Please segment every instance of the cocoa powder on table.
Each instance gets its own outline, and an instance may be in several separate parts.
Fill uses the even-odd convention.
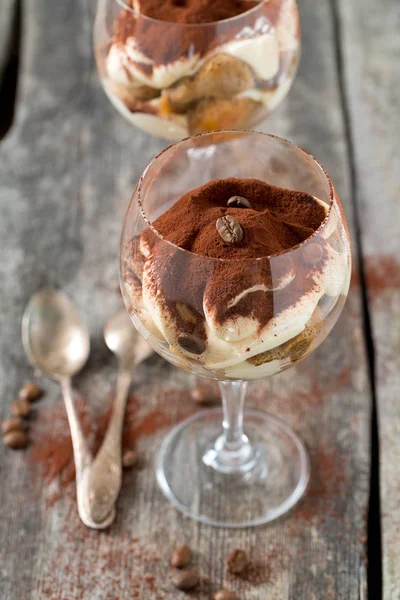
[[[75,470],[72,444],[67,417],[63,403],[59,401],[54,407],[41,407],[36,420],[32,423],[31,430],[32,443],[24,457],[31,469],[32,476],[49,484],[56,480],[63,495],[75,478]],[[123,451],[135,450],[139,439],[154,436],[195,412],[189,398],[189,391],[170,390],[159,394],[157,406],[146,409],[142,402],[134,395],[129,397],[125,414],[122,445]],[[113,398],[109,397],[106,402],[107,408],[104,412],[96,417],[88,414],[88,402],[83,398],[78,398],[75,403],[85,438],[89,442],[93,455],[98,451],[107,430],[112,411]],[[47,509],[63,497],[60,491],[46,500]]]

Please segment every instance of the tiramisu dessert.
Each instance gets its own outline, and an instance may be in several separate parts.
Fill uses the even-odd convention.
[[[264,119],[267,114],[278,105],[289,89],[295,74],[299,52],[300,36],[298,15],[295,0],[132,0],[115,1],[113,15],[98,15],[96,23],[96,56],[104,87],[112,102],[128,120],[149,133],[171,140],[177,140],[190,134],[223,129],[247,129]],[[109,24],[102,22],[107,17]]]
[[[330,225],[329,207],[326,203],[304,192],[280,188],[256,179],[229,178],[214,180],[184,195],[142,232],[140,236],[129,240],[122,269],[126,294],[139,320],[151,334],[168,343],[170,352],[180,358],[179,365],[190,370],[197,361],[207,375],[221,379],[251,379],[273,374],[302,359],[325,337],[331,328],[330,317],[336,320],[348,291],[350,271],[350,258],[343,244],[344,230]]]

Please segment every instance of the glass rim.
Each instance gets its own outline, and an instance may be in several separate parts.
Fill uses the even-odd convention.
[[[284,138],[275,135],[262,132],[247,130],[228,130],[220,130],[198,134],[194,136],[189,136],[167,146],[152,159],[145,168],[139,179],[128,206],[124,221],[122,232],[123,237],[128,216],[130,212],[132,204],[137,193],[137,201],[142,218],[158,239],[175,249],[193,256],[206,260],[222,262],[235,262],[239,261],[254,262],[268,259],[279,258],[299,249],[309,243],[311,239],[320,234],[325,228],[329,222],[332,210],[336,200],[334,186],[326,170],[320,162],[309,152],[303,148]],[[278,140],[296,148],[309,157],[310,157],[323,174],[329,186],[329,205],[327,213],[324,219],[316,230],[308,237],[294,246],[281,252],[253,258],[219,258],[202,255],[183,248],[174,243],[162,236],[160,232],[155,228],[148,218],[144,209],[141,194],[144,181],[150,168],[168,151],[173,148],[177,147],[185,142],[199,138],[203,138],[217,134],[225,134],[228,133],[234,133],[261,136]]]
[[[159,24],[172,25],[179,27],[191,28],[213,26],[217,25],[221,23],[223,24],[232,22],[258,11],[263,6],[268,3],[269,0],[259,0],[259,3],[255,6],[244,12],[229,18],[203,23],[179,23],[172,21],[168,21],[159,19],[145,15],[138,10],[130,6],[123,0],[115,0],[123,9],[128,11],[133,14],[137,18],[141,18],[150,22]]]

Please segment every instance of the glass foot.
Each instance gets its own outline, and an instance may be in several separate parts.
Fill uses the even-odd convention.
[[[157,459],[156,471],[158,483],[166,497],[184,514],[200,522],[214,526],[240,528],[264,524],[277,518],[292,508],[304,493],[309,479],[309,464],[306,450],[302,442],[288,426],[278,419],[260,410],[249,408],[244,410],[244,427],[243,444],[237,456],[231,454],[229,462],[224,455],[221,439],[222,408],[202,411],[175,427],[164,440]]]

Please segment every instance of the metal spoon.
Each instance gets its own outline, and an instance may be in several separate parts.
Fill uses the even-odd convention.
[[[48,289],[40,291],[31,298],[24,312],[22,323],[22,340],[29,361],[47,375],[55,379],[60,383],[67,413],[72,439],[76,472],[76,481],[78,510],[81,520],[89,527],[99,529],[107,527],[115,518],[115,513],[107,515],[103,521],[95,521],[91,517],[87,491],[88,485],[88,477],[92,461],[92,457],[87,447],[75,406],[71,386],[71,379],[85,364],[89,355],[90,343],[88,331],[81,321],[75,307],[62,293],[55,290]]]
[[[102,445],[92,464],[89,487],[89,500],[92,517],[97,522],[101,522],[113,509],[120,491],[122,476],[121,453],[121,444],[122,430],[128,392],[134,368],[152,354],[153,350],[137,331],[134,327],[126,310],[122,309],[110,318],[105,327],[104,335],[107,346],[119,358],[120,364],[117,382],[116,396],[108,429]]]

